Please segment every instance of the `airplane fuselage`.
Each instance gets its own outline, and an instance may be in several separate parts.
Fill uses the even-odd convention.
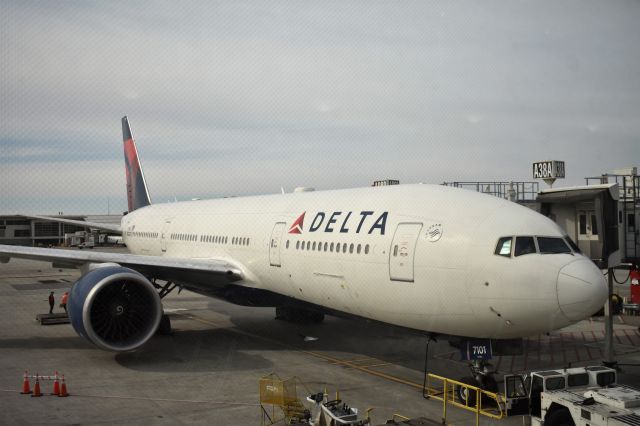
[[[245,279],[235,285],[262,289],[333,310],[415,329],[444,334],[493,338],[520,337],[563,327],[598,310],[606,294],[602,275],[592,262],[578,253],[532,254],[517,256],[496,255],[496,245],[501,237],[524,236],[563,238],[564,232],[552,221],[529,209],[495,197],[464,190],[432,185],[402,185],[397,186],[283,194],[150,205],[134,211],[122,218],[123,240],[133,254],[200,259],[227,259],[242,268]]]

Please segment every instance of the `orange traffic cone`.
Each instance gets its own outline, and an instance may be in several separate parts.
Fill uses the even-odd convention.
[[[58,378],[58,373],[56,370],[54,377],[53,387],[53,391],[52,395],[60,396],[60,384]]]
[[[33,394],[32,392],[31,397],[41,397],[42,395],[39,382],[38,375],[37,373],[36,375],[36,379]]]
[[[65,381],[64,375],[62,375],[62,382],[60,387],[60,391],[58,395],[60,397],[68,397],[69,395],[69,393],[67,391],[67,387]]]
[[[29,382],[28,375],[27,371],[25,371],[23,379],[23,386],[21,394],[31,394],[32,392],[30,388],[30,384]]]

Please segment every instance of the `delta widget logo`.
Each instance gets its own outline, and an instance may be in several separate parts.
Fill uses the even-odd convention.
[[[303,227],[304,223],[305,212],[303,212],[295,221],[292,225],[288,232],[290,234],[301,234],[302,232]]]

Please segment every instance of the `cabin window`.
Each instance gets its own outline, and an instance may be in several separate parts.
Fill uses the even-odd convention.
[[[354,245],[352,242],[349,247],[349,253],[352,254],[353,254],[354,249]]]
[[[550,377],[552,378],[547,378],[545,384],[546,389],[544,390],[555,390],[564,389],[565,387],[565,381],[564,377]]]
[[[498,242],[495,250],[494,254],[506,257],[511,257],[512,237],[501,237]]]
[[[316,249],[316,242],[314,241],[312,246],[312,250],[315,251]]]
[[[369,244],[367,244],[366,246],[365,244],[364,253],[367,254],[369,253]]]
[[[330,247],[329,251],[332,252],[334,251],[334,244],[333,241],[330,245]]]
[[[299,250],[300,242],[301,241],[296,241],[296,250]]]
[[[339,253],[340,251],[341,244],[339,243],[337,244],[336,245],[336,253]]]
[[[565,242],[562,238],[538,237],[537,236],[537,240],[540,253],[546,254],[565,253],[571,253],[571,249]]]
[[[360,254],[361,252],[361,244],[358,244],[357,247],[356,252],[357,250],[357,254]]]
[[[342,249],[343,253],[346,253],[347,251],[347,243],[343,243],[343,247]]]
[[[516,237],[516,242],[514,256],[519,256],[534,253],[536,253],[536,249],[534,239],[533,237]]]
[[[614,372],[604,372],[602,373],[598,373],[596,379],[598,385],[604,387],[615,383],[616,378]]]
[[[306,250],[310,250],[311,244],[311,242],[309,241],[307,241],[306,246]]]
[[[324,251],[325,253],[328,249],[328,244],[326,241],[324,244]]]
[[[286,247],[287,250],[289,247],[289,240],[287,240],[286,243],[285,247]]]
[[[580,386],[587,386],[589,383],[589,378],[588,373],[580,373],[576,374],[570,374],[568,377],[568,385],[569,387]]]

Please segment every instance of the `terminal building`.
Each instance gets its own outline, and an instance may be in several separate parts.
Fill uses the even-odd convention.
[[[97,243],[105,239],[104,234],[92,231],[89,227],[85,227],[14,215],[0,215],[0,244],[31,246],[76,246],[83,243],[89,238]],[[122,215],[55,215],[59,218],[92,222],[120,224]]]

